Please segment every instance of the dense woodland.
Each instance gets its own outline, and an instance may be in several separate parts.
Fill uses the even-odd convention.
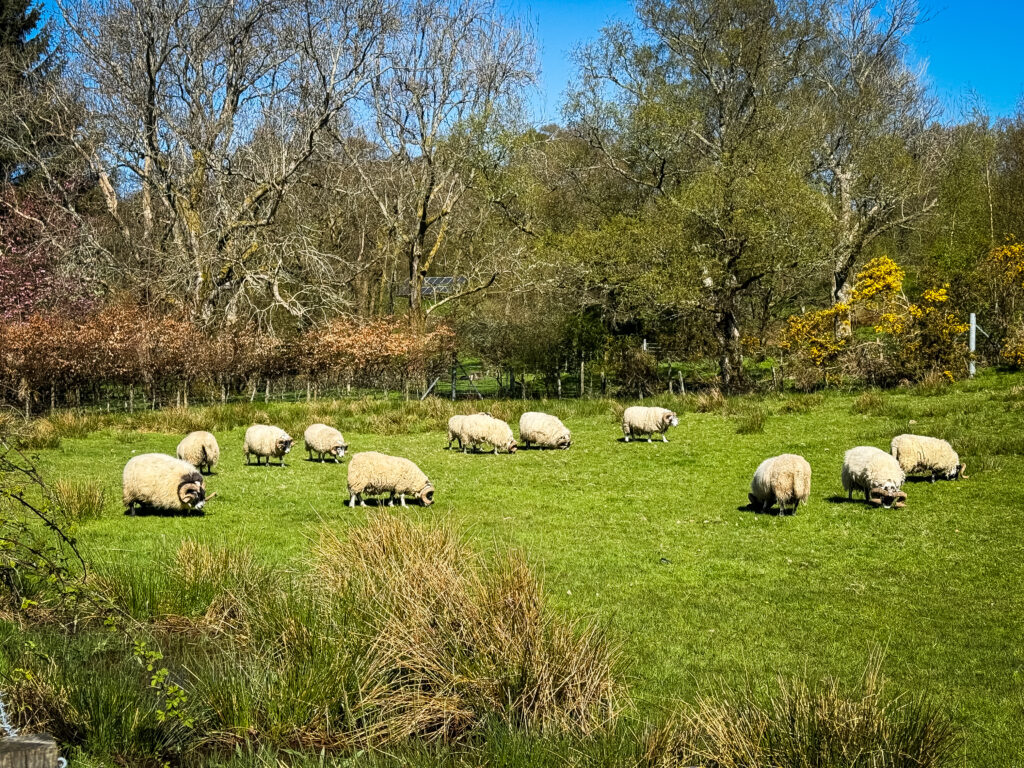
[[[662,362],[702,364],[727,391],[755,386],[767,366],[774,382],[810,388],[853,382],[884,384],[963,377],[968,367],[966,316],[976,311],[987,334],[977,355],[991,364],[1024,364],[1024,221],[1024,112],[996,121],[976,102],[956,114],[940,111],[908,49],[908,35],[920,16],[914,0],[637,0],[633,23],[613,25],[577,52],[560,124],[535,126],[528,109],[537,74],[533,29],[488,0],[210,0],[60,0],[47,23],[28,0],[4,0],[0,13],[0,399],[29,411],[106,396],[159,402],[194,386],[224,398],[286,379],[299,387],[360,385],[421,390],[459,354],[503,375],[548,386],[586,365],[605,373],[624,396],[665,390],[672,372]],[[429,279],[452,276],[439,290]]]

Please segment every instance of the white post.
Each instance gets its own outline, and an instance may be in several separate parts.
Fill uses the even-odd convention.
[[[972,312],[969,319],[969,377],[973,378],[976,370],[974,356],[976,348],[976,328],[977,330],[976,314]]]
[[[648,339],[644,338],[642,344],[642,350],[647,353],[647,340]]]

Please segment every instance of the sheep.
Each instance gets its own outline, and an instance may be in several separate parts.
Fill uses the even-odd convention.
[[[461,450],[463,448],[462,427],[462,423],[469,415],[464,414],[456,414],[449,418],[448,423],[448,439],[447,448],[451,450],[452,442],[457,441]],[[479,415],[492,416],[491,412],[477,412],[471,415]]]
[[[314,452],[318,454],[319,460],[323,460],[325,454],[332,456],[335,463],[344,456],[348,446],[345,442],[341,433],[336,429],[327,425],[318,423],[309,426],[304,433],[304,441],[310,461]]]
[[[552,415],[538,412],[526,412],[521,415],[519,422],[520,439],[524,441],[528,449],[533,442],[540,447],[550,448],[567,449],[571,446],[571,433],[558,418]]]
[[[747,495],[751,505],[758,511],[768,511],[776,501],[781,511],[785,514],[790,508],[794,514],[801,503],[806,503],[809,499],[811,479],[811,468],[808,462],[801,456],[793,454],[783,454],[765,460],[757,468],[751,482],[751,492]]]
[[[874,505],[881,505],[887,508],[905,506],[907,494],[900,489],[905,480],[905,474],[895,458],[882,450],[872,446],[861,446],[850,449],[845,453],[842,471],[842,481],[844,489],[848,492],[848,498],[852,499],[854,489],[860,489],[865,495],[865,500]]]
[[[425,474],[410,460],[374,452],[361,452],[353,455],[348,467],[347,484],[350,495],[349,506],[354,507],[358,499],[361,506],[366,506],[362,494],[375,495],[390,492],[389,506],[394,506],[395,495],[400,496],[401,507],[406,507],[405,494],[417,495],[424,506],[433,504],[434,487]]]
[[[247,466],[250,462],[250,455],[256,456],[256,465],[260,465],[260,457],[266,457],[268,466],[271,458],[276,457],[280,459],[280,464],[284,467],[284,456],[290,451],[294,441],[285,431],[277,427],[259,424],[251,426],[246,430],[243,449]]]
[[[458,441],[460,450],[463,448],[462,433],[462,427],[463,421],[469,416],[462,414],[457,414],[449,418],[448,423],[448,436],[447,449],[451,449],[453,441]]]
[[[496,455],[501,448],[510,453],[516,453],[517,447],[511,428],[506,422],[483,413],[468,415],[456,423],[457,434],[464,453],[470,445],[475,451],[481,443],[492,446]],[[451,422],[449,426],[450,432],[452,428]]]
[[[651,442],[651,435],[659,432],[662,436],[663,442],[668,442],[665,433],[669,427],[674,427],[678,425],[678,419],[675,413],[669,410],[658,407],[631,406],[623,411],[622,426],[625,442],[629,442],[631,437],[646,434],[648,442]]]
[[[959,456],[947,441],[931,437],[909,434],[902,434],[891,440],[891,455],[897,459],[902,470],[908,475],[918,473],[930,473],[930,480],[933,484],[940,475],[948,480],[966,479],[965,471],[966,465],[959,462]]]
[[[126,463],[123,473],[123,500],[127,514],[135,514],[136,507],[148,506],[155,509],[173,512],[201,511],[208,499],[205,489],[205,481],[201,473],[190,463],[164,454],[149,453],[135,456]]]
[[[213,466],[218,462],[220,450],[218,443],[214,435],[206,431],[195,431],[188,434],[179,444],[176,451],[177,458],[195,466],[202,473],[205,466],[208,473],[212,473]]]

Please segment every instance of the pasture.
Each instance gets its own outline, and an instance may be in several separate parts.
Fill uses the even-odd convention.
[[[681,424],[668,432],[669,443],[622,442],[615,403],[608,401],[487,402],[485,407],[514,426],[522,410],[546,410],[560,416],[574,434],[570,451],[521,450],[515,455],[466,454],[445,448],[444,426],[451,404],[336,402],[251,404],[122,416],[55,416],[42,431],[63,436],[32,450],[46,479],[100,483],[107,499],[100,516],[76,524],[81,549],[102,575],[155,570],[186,540],[240,550],[285,571],[303,572],[321,525],[343,533],[377,513],[374,507],[346,507],[345,466],[307,460],[300,441],[304,425],[321,419],[342,429],[352,451],[376,450],[412,458],[437,488],[435,505],[393,511],[414,521],[453,523],[476,551],[519,550],[541,577],[549,603],[573,617],[594,617],[622,649],[629,690],[643,712],[745,686],[772,686],[778,676],[857,682],[871,653],[884,651],[883,670],[893,689],[932,694],[965,732],[967,765],[1009,767],[1024,763],[1024,481],[1024,378],[989,373],[969,383],[931,389],[719,399],[689,396],[652,401],[678,410]],[[120,470],[132,455],[152,451],[172,453],[183,434],[194,427],[213,430],[221,446],[221,459],[206,488],[218,494],[200,517],[125,516],[120,506]],[[839,479],[844,449],[863,444],[884,447],[902,431],[948,438],[966,462],[969,479],[961,482],[907,482],[907,508],[893,511],[847,502]],[[813,469],[811,501],[794,516],[756,514],[746,508],[749,479],[760,460],[786,451],[805,455]],[[283,466],[245,466],[241,450],[245,425],[259,419],[285,427],[298,442]]]

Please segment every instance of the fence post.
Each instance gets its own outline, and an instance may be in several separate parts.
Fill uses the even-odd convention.
[[[969,377],[974,378],[976,370],[974,355],[976,348],[976,328],[977,330],[976,314],[972,312],[970,315],[969,338]]]
[[[456,392],[457,370],[456,364],[453,360],[451,371],[451,385],[450,396],[453,403],[456,399]]]
[[[56,743],[54,739],[45,735],[23,735],[0,741],[0,768],[58,768],[58,752]]]
[[[582,358],[580,362],[579,385],[579,396],[582,400],[585,394],[585,363]]]

